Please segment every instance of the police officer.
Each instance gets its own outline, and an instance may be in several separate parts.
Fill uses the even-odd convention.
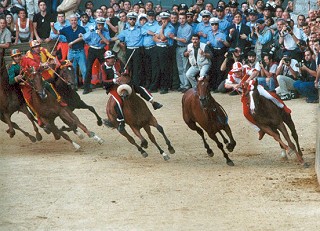
[[[160,69],[159,73],[160,75],[152,84],[153,86],[157,86],[160,81],[160,94],[164,94],[168,93],[168,88],[169,88],[171,84],[170,75],[168,67],[171,64],[168,62],[169,58],[169,46],[173,44],[173,39],[170,38],[170,35],[174,34],[175,31],[173,26],[169,23],[169,20],[170,14],[166,12],[162,12],[161,14],[160,12],[161,21],[161,25],[156,32],[156,34],[154,37],[155,42],[157,47],[156,51],[159,61],[159,65]]]
[[[107,28],[104,27],[105,22],[105,18],[100,17],[96,19],[96,30],[91,31],[86,33],[81,37],[70,43],[68,45],[72,45],[79,42],[83,40],[83,41],[89,45],[88,55],[87,60],[87,71],[84,83],[84,89],[83,94],[87,94],[91,92],[92,92],[91,85],[90,87],[92,76],[92,67],[95,60],[98,59],[100,63],[101,64],[104,60],[104,54],[105,50],[104,47],[109,44],[110,38],[109,32]]]
[[[129,26],[128,28],[122,31],[116,36],[111,39],[111,41],[115,41],[119,39],[121,42],[125,42],[126,46],[126,55],[127,69],[130,74],[131,72],[132,79],[135,84],[140,85],[142,84],[144,80],[141,75],[142,63],[141,61],[142,57],[142,41],[143,43],[142,36],[143,38],[141,27],[135,24],[138,18],[138,14],[134,12],[129,12],[127,15]]]
[[[150,85],[152,84],[159,74],[159,62],[157,58],[156,51],[156,44],[154,40],[153,41],[153,37],[159,26],[158,22],[156,21],[155,20],[155,11],[151,10],[147,12],[147,17],[148,21],[146,22],[142,28],[143,38],[144,60],[146,79],[146,88],[150,90],[152,92],[156,92],[158,87]]]
[[[207,35],[211,29],[211,27],[209,21],[212,15],[208,10],[204,10],[200,12],[200,14],[202,17],[202,22],[199,23],[196,28],[194,32],[200,36],[200,42],[205,43],[207,43]]]

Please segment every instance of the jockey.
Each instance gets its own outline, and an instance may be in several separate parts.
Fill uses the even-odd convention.
[[[52,84],[48,82],[55,80],[54,79],[54,75],[55,71],[49,66],[55,64],[55,57],[45,48],[41,47],[41,44],[36,40],[34,40],[29,43],[31,49],[27,52],[22,62],[22,65],[24,69],[29,67],[33,67],[37,70],[41,66],[45,68],[46,69],[42,72],[42,76],[45,81],[44,80],[45,87],[57,100],[60,104],[60,105],[64,107],[68,105],[66,103],[62,101],[61,97],[57,92]]]
[[[31,97],[32,87],[27,83],[25,83],[24,76],[22,73],[21,65],[21,61],[22,55],[19,49],[12,49],[11,52],[11,57],[13,60],[11,64],[10,64],[8,68],[9,82],[10,85],[19,84],[20,89],[27,104],[34,114],[37,119],[38,117],[38,124],[42,127],[42,123],[37,113],[33,107],[31,103]]]
[[[118,84],[117,79],[120,75],[120,64],[115,62],[115,55],[110,51],[106,51],[104,55],[105,61],[101,66],[102,80],[106,89],[107,94],[110,93],[116,102],[115,110],[117,114],[117,121],[119,122],[118,131],[123,131],[125,126],[123,112],[122,110],[123,104],[121,97],[118,95],[117,90]],[[155,110],[160,109],[163,105],[153,100],[153,96],[143,87],[132,84],[135,91],[140,94],[141,97],[150,102]],[[106,120],[106,123],[108,126],[111,125],[110,121]]]

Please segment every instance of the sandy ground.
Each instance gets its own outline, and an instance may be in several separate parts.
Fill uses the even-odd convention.
[[[199,136],[184,124],[181,111],[181,93],[174,92],[164,95],[154,94],[155,98],[164,104],[163,108],[153,113],[164,128],[176,151],[167,162],[162,159],[154,145],[150,142],[147,150],[149,157],[145,158],[115,130],[103,126],[98,127],[93,116],[89,111],[79,110],[75,112],[83,122],[106,141],[101,146],[88,137],[81,141],[73,134],[69,135],[81,145],[81,151],[75,152],[73,146],[64,140],[55,141],[52,135],[47,135],[42,130],[43,141],[32,143],[19,132],[11,140],[5,132],[6,124],[0,123],[1,138],[0,143],[0,175],[1,179],[0,198],[0,230],[264,230],[320,230],[320,191],[316,181],[314,166],[316,127],[316,104],[306,104],[303,98],[286,102],[292,110],[305,160],[311,164],[311,168],[305,169],[298,164],[294,155],[287,161],[281,161],[279,145],[271,138],[266,136],[262,141],[258,141],[257,134],[242,115],[240,97],[214,94],[215,99],[223,105],[229,116],[229,120],[237,145],[229,157],[236,163],[234,167],[227,166],[221,152],[212,140],[208,140],[215,154],[212,158],[208,157]],[[82,96],[85,101],[95,107],[101,116],[105,118],[105,108],[107,97],[104,90],[99,89],[88,95]],[[13,120],[32,133],[31,125],[23,114],[14,114]],[[153,130],[160,145],[167,150],[165,143],[160,134]]]

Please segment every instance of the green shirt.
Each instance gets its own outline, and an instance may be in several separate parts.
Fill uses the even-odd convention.
[[[8,70],[9,79],[9,83],[10,85],[14,85],[16,82],[14,78],[20,74],[20,69],[21,69],[20,65],[14,62],[13,61]]]

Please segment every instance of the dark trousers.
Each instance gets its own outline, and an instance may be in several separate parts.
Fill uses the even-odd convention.
[[[158,75],[159,77],[159,62],[156,51],[156,47],[152,47],[154,48],[146,49],[144,47],[144,54],[143,58],[144,62],[144,71],[146,78],[146,80],[145,87],[150,90],[153,91],[157,90],[158,88],[159,87],[154,84],[156,82],[157,78]]]
[[[170,75],[169,74],[170,82],[170,88],[173,89],[178,89],[180,86],[179,72],[178,70],[176,58],[176,45],[169,47],[169,63],[170,63],[169,67],[170,67],[169,71]]]
[[[222,64],[224,60],[225,49],[220,49],[222,50],[212,50],[213,52],[212,64],[209,73],[210,77],[209,82],[210,89],[215,90],[219,87],[220,83],[224,80],[224,72],[221,72],[220,69]]]
[[[98,59],[101,65],[102,62],[103,64],[104,59],[104,55],[105,49],[96,49],[89,47],[87,61],[87,71],[84,84],[84,90],[86,90],[90,89],[90,86],[92,78],[92,67],[95,60]]]
[[[127,66],[127,69],[128,71],[131,75],[133,83],[137,85],[142,85],[142,84],[144,81],[144,76],[141,75],[142,63],[142,48],[139,48],[135,49],[127,49],[126,52],[126,59],[128,63]],[[131,55],[130,61],[128,62],[128,60]],[[131,57],[132,52],[133,54]]]
[[[156,83],[159,83],[161,89],[166,90],[170,87],[171,83],[170,78],[170,70],[169,66],[173,64],[170,64],[169,61],[169,48],[167,47],[158,47],[157,45],[156,49],[159,62],[159,74],[157,78]]]

